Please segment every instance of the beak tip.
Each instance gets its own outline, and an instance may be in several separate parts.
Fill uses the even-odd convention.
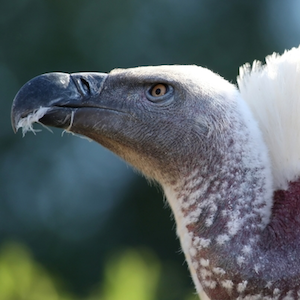
[[[18,125],[20,118],[20,113],[18,109],[17,110],[16,102],[18,101],[16,101],[18,94],[17,94],[13,101],[12,107],[11,110],[11,125],[14,133],[18,133],[17,132],[19,128]]]
[[[14,124],[12,122],[12,127],[14,134],[16,134],[19,128]]]

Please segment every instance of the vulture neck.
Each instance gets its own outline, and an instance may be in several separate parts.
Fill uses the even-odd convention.
[[[274,295],[293,288],[292,278],[296,278],[294,273],[286,268],[289,264],[279,262],[286,261],[287,249],[283,233],[281,246],[276,242],[281,231],[281,224],[289,215],[288,209],[282,210],[284,197],[288,197],[288,191],[284,191],[275,193],[275,203],[272,214],[273,198],[273,193],[271,169],[265,146],[255,122],[248,125],[242,122],[237,122],[237,128],[231,129],[223,148],[216,152],[206,165],[199,159],[200,163],[194,162],[193,166],[183,172],[182,178],[173,185],[163,185],[164,191],[174,213],[177,225],[177,232],[197,289],[203,299],[218,299],[223,300],[249,296],[264,297],[256,291],[265,291],[264,296]],[[284,276],[291,279],[289,286],[281,280]],[[299,185],[295,184],[292,188],[299,190]],[[294,255],[290,263],[295,265]]]

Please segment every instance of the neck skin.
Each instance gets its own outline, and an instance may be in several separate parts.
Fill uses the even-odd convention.
[[[275,192],[275,203],[272,211],[273,200],[272,177],[265,147],[258,131],[255,126],[248,126],[238,121],[239,127],[230,131],[231,137],[226,140],[224,148],[216,153],[213,158],[206,164],[194,162],[191,168],[182,171],[183,176],[173,185],[163,185],[164,191],[176,218],[177,230],[185,254],[197,289],[203,299],[217,299],[223,300],[230,299],[262,299],[265,295],[274,299],[287,295],[292,295],[297,284],[296,278],[300,275],[292,271],[291,264],[300,263],[299,256],[296,252],[297,239],[293,237],[294,249],[290,249],[290,239],[286,238],[285,231],[281,229],[285,219],[296,218],[296,212],[292,216],[290,210],[286,209],[282,199],[289,196],[287,191]],[[296,228],[289,228],[292,236],[296,237]],[[299,185],[295,185],[293,195],[300,189]],[[286,279],[290,280],[287,288]],[[300,220],[295,227],[300,226]],[[258,138],[260,145],[256,145]]]

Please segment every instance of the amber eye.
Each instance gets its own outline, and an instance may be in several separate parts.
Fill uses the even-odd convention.
[[[155,97],[159,97],[164,96],[167,92],[167,86],[163,84],[157,84],[154,86],[153,87],[150,92],[151,96]]]
[[[169,100],[172,100],[174,95],[174,89],[171,85],[163,83],[156,83],[149,87],[148,85],[148,89],[145,92],[145,94],[149,101],[153,102],[154,103],[169,103]]]

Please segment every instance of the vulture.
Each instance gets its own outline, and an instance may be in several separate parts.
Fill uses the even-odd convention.
[[[276,54],[266,57],[266,64],[255,61],[252,65],[246,64],[240,68],[236,86],[206,68],[193,65],[169,65],[116,69],[108,73],[47,73],[31,79],[19,90],[12,104],[12,126],[15,132],[20,128],[34,132],[33,123],[57,127],[92,139],[121,157],[148,178],[157,182],[162,188],[174,215],[178,236],[197,291],[201,299],[222,300],[232,299],[245,300],[284,300],[300,299],[300,47],[286,51],[281,55]]]

